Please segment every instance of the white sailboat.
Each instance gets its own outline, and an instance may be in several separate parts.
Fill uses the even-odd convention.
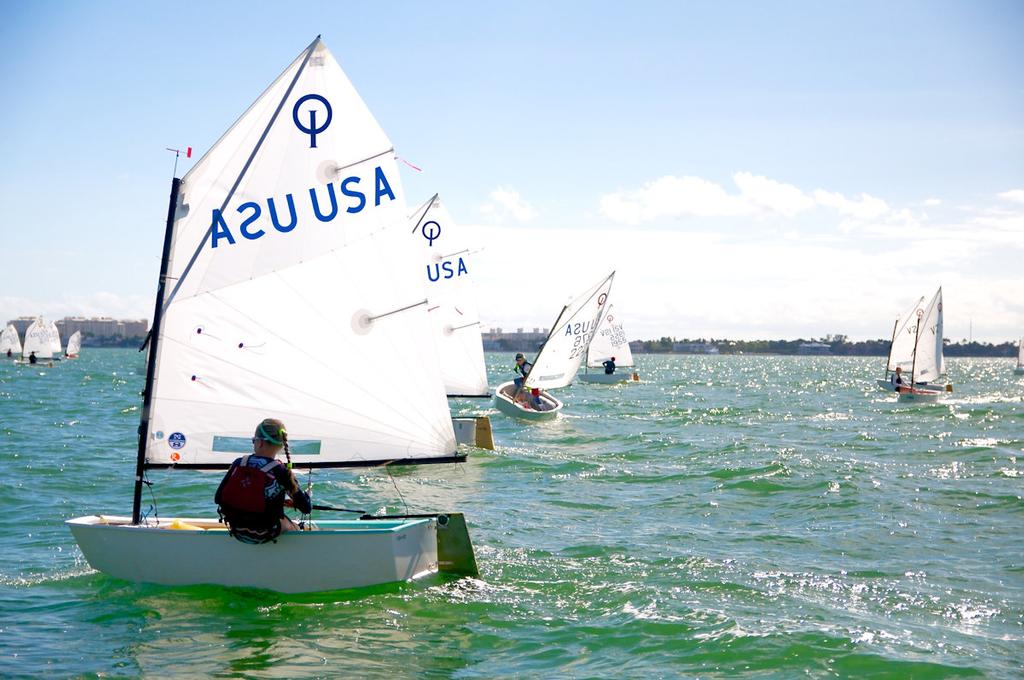
[[[564,404],[546,391],[571,384],[585,356],[589,345],[599,325],[611,287],[614,276],[613,272],[565,306],[557,318],[528,375],[523,382],[522,390],[518,390],[514,380],[501,384],[495,392],[494,399],[495,406],[507,415],[533,421],[553,419],[561,410]],[[541,401],[539,408],[529,403],[532,389],[543,390],[538,395]]]
[[[613,304],[609,302],[597,331],[589,345],[585,365],[585,372],[577,376],[580,381],[589,383],[610,384],[640,381],[637,371],[620,371],[634,366],[631,350],[620,317],[615,313]],[[604,373],[604,362],[614,359],[616,373]],[[590,369],[603,369],[591,373]]]
[[[942,291],[941,286],[928,305],[918,313],[918,321],[915,325],[915,341],[909,382],[897,390],[900,401],[936,401],[943,393],[952,391],[952,385],[944,380],[946,373],[943,354],[943,314]],[[941,389],[933,388],[941,382],[945,383]]]
[[[1024,336],[1019,341],[1017,362],[1016,367],[1014,373],[1018,375],[1024,374]]]
[[[50,361],[53,357],[53,353],[51,337],[49,326],[42,317],[38,317],[26,329],[24,342],[22,348],[22,358],[18,363],[30,363],[30,358],[33,354],[36,360],[43,360]]]
[[[913,369],[918,322],[923,317],[926,308],[924,295],[917,300],[905,312],[896,318],[885,371],[885,378],[876,380],[877,388],[890,393],[894,391],[892,376],[899,367],[905,381]],[[946,383],[919,381],[917,387],[932,390],[944,390]]]
[[[490,398],[488,387],[480,324],[471,273],[475,268],[465,235],[436,194],[411,215],[411,235],[425,265],[425,282],[427,289],[429,317],[440,360],[442,377],[448,398]],[[457,442],[483,448],[494,449],[489,416],[481,415],[452,418]]]
[[[434,343],[421,341],[432,333],[418,254],[408,236],[404,200],[391,143],[318,36],[183,178],[173,180],[143,398],[132,516],[82,516],[67,523],[92,567],[122,579],[177,585],[207,583],[303,592],[355,587],[414,578],[439,571],[476,575],[475,558],[461,514],[369,517],[345,521],[317,521],[315,530],[283,533],[274,544],[250,545],[234,540],[214,518],[145,518],[141,512],[142,487],[148,469],[225,470],[234,459],[250,451],[253,425],[269,415],[285,420],[296,469],[460,462]],[[334,337],[333,351],[323,352],[323,337]]]
[[[489,397],[481,331],[475,296],[472,285],[472,262],[470,250],[460,230],[436,194],[412,215],[412,235],[425,263],[429,315],[440,358],[442,378],[448,397]]]
[[[47,327],[49,338],[51,353],[53,357],[58,358],[62,351],[62,345],[59,331],[55,323],[51,321]]]
[[[16,327],[12,324],[8,324],[6,328],[0,333],[0,357],[11,357],[11,358],[22,353],[22,343]]]
[[[78,358],[81,350],[81,331],[76,331],[69,337],[65,352],[65,357],[70,359],[73,358]]]

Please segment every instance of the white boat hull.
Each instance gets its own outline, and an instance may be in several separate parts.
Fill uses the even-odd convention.
[[[538,411],[531,408],[525,408],[515,402],[513,397],[516,387],[514,381],[501,384],[495,391],[494,402],[496,409],[509,416],[530,421],[540,421],[554,419],[562,409],[563,403],[548,393],[542,392],[541,397],[545,410]]]
[[[936,402],[943,395],[942,391],[926,389],[904,387],[899,390],[898,395],[899,402]]]
[[[952,391],[952,387],[951,384],[943,383],[917,383],[914,388],[926,390],[942,392],[943,391]],[[883,391],[891,393],[895,391],[893,386],[888,380],[876,379],[876,385]]]
[[[581,382],[595,384],[615,384],[633,382],[639,382],[639,377],[637,373],[632,371],[627,372],[623,371],[610,374],[600,373],[582,373],[577,375],[577,379]]]
[[[158,525],[131,525],[129,517],[89,516],[72,519],[67,522],[88,563],[99,571],[124,580],[176,586],[206,584],[266,589],[286,593],[319,592],[412,580],[438,572],[437,520],[433,518],[386,520],[348,520],[318,521],[314,531],[284,532],[274,543],[251,545],[235,540],[216,519],[161,519]]]

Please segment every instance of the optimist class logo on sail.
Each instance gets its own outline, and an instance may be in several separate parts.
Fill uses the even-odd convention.
[[[238,241],[236,235],[246,240],[258,240],[273,231],[283,234],[291,233],[304,221],[316,224],[333,222],[343,210],[347,214],[358,214],[369,207],[370,184],[372,180],[372,207],[379,207],[385,197],[389,201],[397,200],[392,185],[382,167],[375,166],[372,179],[354,174],[338,181],[312,187],[305,191],[268,197],[260,201],[246,201],[235,208],[236,216],[229,210],[212,209],[210,248],[215,249],[222,245],[235,245]],[[298,99],[292,110],[292,121],[299,132],[309,137],[309,149],[317,149],[317,137],[327,130],[334,114],[328,100],[320,94],[308,94]]]

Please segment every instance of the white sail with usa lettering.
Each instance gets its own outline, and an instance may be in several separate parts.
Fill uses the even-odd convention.
[[[249,439],[256,423],[267,417],[280,417],[287,425],[294,463],[348,464],[449,457],[457,448],[434,343],[422,341],[432,334],[420,254],[409,239],[404,199],[391,143],[329,51],[318,39],[263,93],[181,181],[157,353],[146,460],[148,464],[224,465],[251,449]],[[323,337],[335,340],[325,352]]]
[[[49,327],[42,317],[37,317],[35,321],[26,329],[22,351],[23,357],[27,359],[33,352],[38,359],[48,359],[53,357],[53,353]]]
[[[925,309],[918,327],[918,336],[913,366],[913,383],[931,382],[938,379],[945,374],[943,351],[943,318],[942,291],[941,286]]]
[[[614,311],[614,305],[609,303],[596,333],[590,343],[587,354],[587,366],[591,368],[601,368],[604,362],[614,357],[616,366],[633,367],[633,358],[621,319]]]
[[[465,236],[436,195],[412,215],[412,238],[420,251],[426,266],[424,280],[428,289],[429,313],[434,337],[440,357],[440,367],[447,394],[451,396],[488,396],[488,386],[479,318],[471,276],[473,264]]]
[[[590,343],[599,325],[614,276],[614,272],[588,289],[565,306],[553,325],[548,338],[536,358],[523,386],[529,388],[552,389],[569,385],[573,380],[579,367],[586,355]]]
[[[16,327],[12,324],[8,324],[6,328],[0,333],[0,354],[5,355],[9,352],[12,354],[20,354],[22,350],[22,344]]]

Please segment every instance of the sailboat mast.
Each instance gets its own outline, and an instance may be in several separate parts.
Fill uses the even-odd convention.
[[[146,379],[143,394],[143,403],[138,431],[138,448],[133,501],[132,524],[139,524],[140,518],[142,488],[145,469],[146,447],[149,434],[149,423],[151,414],[153,386],[156,364],[165,289],[169,264],[176,208],[181,182],[180,178],[174,177],[172,181],[157,291],[154,309],[153,323],[150,333],[149,352],[147,360]]]
[[[915,328],[915,339],[912,364],[910,387],[912,391],[915,383],[916,362],[916,358],[920,333],[920,328],[922,321],[922,317],[919,315]]]
[[[886,362],[884,372],[885,377],[888,377],[889,370],[889,366],[891,362],[892,353],[896,336],[898,326],[899,322],[899,318],[898,316],[894,323],[894,327],[892,337]]]

